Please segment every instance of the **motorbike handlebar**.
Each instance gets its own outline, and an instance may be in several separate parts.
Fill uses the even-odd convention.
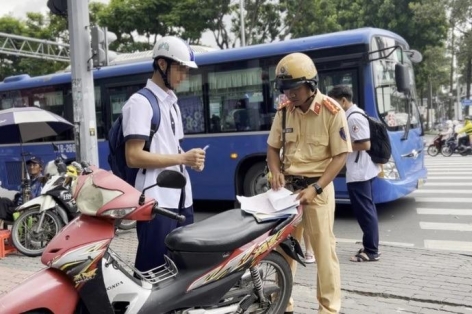
[[[162,208],[158,207],[157,203],[153,208],[152,213],[162,215],[167,217],[178,221],[182,223],[185,222],[186,218],[185,216],[177,214],[169,210]]]

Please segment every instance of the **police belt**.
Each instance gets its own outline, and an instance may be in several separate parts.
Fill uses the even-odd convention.
[[[301,176],[287,175],[286,174],[285,179],[286,184],[290,184],[295,190],[308,188],[306,187],[317,182],[320,178],[321,177],[309,177]]]

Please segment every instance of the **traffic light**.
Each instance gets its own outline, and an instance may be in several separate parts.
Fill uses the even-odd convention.
[[[92,26],[91,29],[91,43],[93,66],[95,67],[106,66],[110,61],[116,57],[116,53],[114,53],[108,50],[108,45],[117,39],[115,34],[106,30],[106,28],[102,28],[98,26]]]

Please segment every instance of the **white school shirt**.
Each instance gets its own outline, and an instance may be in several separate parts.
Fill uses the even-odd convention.
[[[148,80],[146,86],[157,96],[161,116],[160,125],[152,140],[150,147],[150,153],[167,154],[179,154],[180,141],[184,136],[182,117],[177,102],[177,98],[173,91],[166,92],[156,85],[152,80]],[[122,109],[123,117],[123,133],[125,140],[132,139],[140,139],[147,140],[150,132],[153,113],[150,103],[144,96],[135,93],[131,96]],[[181,189],[172,189],[155,187],[146,191],[146,196],[156,199],[160,207],[177,209],[179,204],[181,193]],[[180,171],[180,165],[163,168],[147,169],[145,174],[143,174],[141,168],[138,172],[135,183],[136,189],[141,190],[145,187],[155,184],[158,174],[166,169],[171,170]],[[185,189],[186,196],[185,207],[191,207],[193,202],[191,185],[188,173],[184,165],[182,168],[187,181]],[[172,130],[170,115],[171,113],[175,123],[175,136]]]
[[[350,153],[349,152],[346,163],[346,182],[352,182],[367,181],[377,176],[380,171],[379,165],[375,164],[366,151],[354,151]],[[370,129],[368,121],[363,115],[356,113],[351,115],[351,113],[356,112],[364,113],[364,111],[354,104],[346,111],[346,115],[351,139],[352,143],[370,140]],[[359,152],[359,158],[357,157]]]

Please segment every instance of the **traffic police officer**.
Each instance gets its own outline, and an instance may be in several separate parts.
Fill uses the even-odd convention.
[[[313,247],[318,270],[317,281],[317,297],[319,304],[319,313],[338,313],[341,306],[340,275],[339,262],[335,251],[336,241],[333,231],[335,204],[333,181],[345,164],[348,153],[352,151],[345,114],[340,106],[332,99],[322,94],[317,88],[318,82],[317,70],[313,62],[307,55],[300,53],[293,53],[284,57],[276,66],[276,86],[288,98],[288,102],[282,105],[286,111],[285,129],[282,131],[282,109],[277,112],[269,135],[267,152],[268,164],[271,174],[271,187],[276,190],[284,186],[297,191],[300,202],[305,205],[302,223],[295,230],[293,236],[300,242],[305,227]],[[294,277],[296,269],[296,262],[288,258]],[[285,313],[293,313],[293,299],[291,299]],[[285,150],[283,164],[280,159],[280,151],[283,146]],[[285,145],[282,140],[282,132],[285,132]]]

